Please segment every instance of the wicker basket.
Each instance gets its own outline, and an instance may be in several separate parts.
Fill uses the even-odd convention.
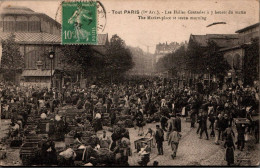
[[[35,158],[37,149],[38,147],[38,143],[24,143],[21,148],[20,151],[20,157],[24,166],[26,165],[30,165],[31,164],[33,159]]]

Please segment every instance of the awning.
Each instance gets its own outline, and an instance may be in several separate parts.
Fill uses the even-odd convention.
[[[51,76],[51,70],[42,70],[38,69],[36,70],[25,70],[23,71],[21,76],[28,77],[47,77]],[[52,70],[52,75],[53,75],[55,70]]]

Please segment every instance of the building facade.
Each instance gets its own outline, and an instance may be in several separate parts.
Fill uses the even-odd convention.
[[[252,40],[257,39],[259,39],[259,23],[255,23],[257,24],[254,24],[244,28],[237,31],[239,39],[239,44],[235,45],[221,49],[220,52],[223,52],[225,60],[226,59],[231,66],[231,70],[227,73],[229,74],[225,77],[225,81],[227,84],[233,82],[237,83],[241,85],[245,82],[245,78],[243,74],[243,70],[247,69],[248,66],[253,66],[249,64],[252,61],[245,61],[249,59],[249,54],[247,54],[248,48],[252,43]],[[256,70],[259,74],[259,66],[256,66]]]
[[[239,36],[236,34],[216,34],[196,35],[192,35],[191,33],[189,41],[189,45],[193,43],[195,43],[201,47],[202,48],[207,48],[208,43],[209,41],[213,41],[220,49],[220,50],[231,47],[231,46],[238,45],[239,43]],[[197,83],[201,83],[205,86],[207,86],[214,85],[217,81],[218,79],[213,75],[208,73],[204,74],[198,74],[191,72],[186,72],[185,79],[185,84],[189,86],[196,86]]]
[[[24,59],[25,66],[21,74],[16,74],[16,84],[20,84],[24,86],[35,86],[46,87],[50,88],[51,84],[51,75],[53,78],[53,86],[57,88],[61,88],[64,84],[64,80],[61,72],[65,64],[62,61],[61,40],[61,25],[56,21],[47,15],[45,14],[36,12],[30,9],[25,7],[13,6],[10,7],[8,6],[1,11],[0,16],[0,39],[5,40],[9,38],[12,34],[15,35],[15,42],[19,44],[20,48],[20,53]],[[108,45],[108,34],[98,34],[99,46],[93,46],[93,50],[98,54],[101,55],[106,52],[106,47],[103,47]],[[52,51],[56,54],[52,60],[49,57],[49,51]],[[2,51],[0,50],[0,59],[2,55]],[[2,45],[0,45],[0,49],[2,50]]]

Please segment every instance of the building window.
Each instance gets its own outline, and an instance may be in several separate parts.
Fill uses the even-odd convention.
[[[29,32],[40,32],[40,19],[38,17],[34,16],[33,16],[29,18],[29,22],[28,27]]]
[[[28,19],[24,16],[18,16],[16,20],[16,31],[19,32],[27,32],[28,30]]]
[[[15,21],[14,17],[10,16],[6,16],[5,18],[4,16],[4,24],[3,22],[4,27],[4,31],[7,32],[14,32],[15,30]]]

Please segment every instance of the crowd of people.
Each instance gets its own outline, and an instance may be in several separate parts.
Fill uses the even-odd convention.
[[[216,90],[209,92],[205,92],[189,87],[180,88],[176,87],[169,81],[162,80],[158,78],[152,79],[137,79],[126,80],[120,83],[108,85],[105,84],[91,85],[83,89],[79,87],[63,87],[62,90],[54,89],[26,87],[18,87],[1,83],[0,89],[1,97],[2,118],[11,119],[11,126],[10,137],[16,137],[20,129],[26,127],[27,118],[30,113],[42,115],[43,113],[47,116],[53,114],[58,115],[60,107],[66,105],[75,106],[79,109],[84,109],[85,115],[94,128],[95,132],[102,130],[105,114],[109,114],[110,126],[117,125],[117,119],[119,114],[133,116],[134,126],[138,128],[138,136],[146,136],[149,134],[153,141],[153,146],[157,146],[159,156],[163,154],[163,141],[167,140],[172,149],[172,160],[176,157],[179,142],[181,138],[181,121],[180,117],[186,117],[190,119],[191,127],[195,127],[198,122],[197,132],[202,139],[205,132],[207,141],[209,139],[208,128],[210,132],[210,137],[215,137],[215,144],[217,145],[224,140],[227,154],[226,159],[229,165],[234,163],[234,157],[230,157],[235,151],[233,126],[235,125],[237,130],[238,135],[236,140],[237,148],[242,151],[244,148],[245,138],[248,133],[253,133],[255,138],[255,142],[259,144],[259,120],[255,120],[253,116],[258,116],[259,90],[254,87],[243,87],[237,84],[232,84],[225,90]],[[120,151],[120,146],[127,146],[128,140],[122,141],[122,140],[131,138],[127,129],[121,126],[113,130],[111,137],[107,137],[105,133],[100,139],[110,142],[104,145],[115,153],[120,153],[120,163],[127,163],[131,152]],[[159,123],[155,131],[151,129],[144,135],[143,126],[151,119]],[[244,123],[240,124],[234,121],[235,118],[245,118],[249,120],[249,124]],[[66,131],[66,120],[61,123],[59,118],[60,129]],[[79,117],[78,124],[84,124],[84,120]]]

